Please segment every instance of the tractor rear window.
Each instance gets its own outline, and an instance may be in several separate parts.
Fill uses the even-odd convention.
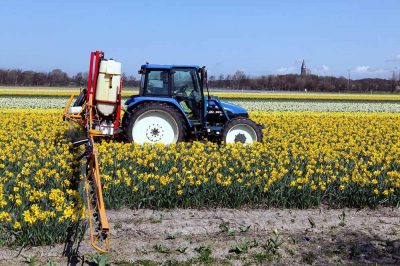
[[[169,74],[169,72],[164,70],[153,70],[148,73],[146,91],[145,95],[160,95],[160,96],[164,95],[168,95]]]

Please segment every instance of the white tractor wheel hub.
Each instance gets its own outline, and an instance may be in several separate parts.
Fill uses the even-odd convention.
[[[172,116],[172,115],[167,112],[160,110],[151,110],[145,112],[139,116],[136,120],[132,129],[133,142],[138,144],[142,144],[146,142],[153,143],[159,142],[165,144],[177,143],[179,132],[178,124]]]
[[[233,143],[240,142],[246,144],[250,144],[257,141],[257,135],[255,131],[251,126],[244,124],[237,124],[232,127],[228,132],[226,136],[226,143]]]

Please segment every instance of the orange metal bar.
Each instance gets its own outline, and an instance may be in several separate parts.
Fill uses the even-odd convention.
[[[93,146],[93,151],[90,158],[89,167],[85,184],[86,190],[87,203],[89,224],[90,236],[91,245],[97,250],[104,253],[109,251],[110,227],[107,218],[103,200],[101,180],[99,172],[99,168],[97,156],[97,149]],[[95,196],[96,206],[92,206],[93,200]],[[98,218],[98,226],[96,226],[94,219]],[[91,143],[93,143],[93,136],[90,136]],[[93,193],[89,193],[91,188]],[[93,215],[96,214],[96,217]]]
[[[98,203],[97,204],[99,212],[100,217],[100,221],[103,230],[109,230],[109,224],[107,218],[105,209],[104,204],[102,192],[102,187],[101,183],[97,156],[98,152],[96,147],[93,147],[94,162],[95,168],[94,167],[95,175],[95,183],[97,198]]]

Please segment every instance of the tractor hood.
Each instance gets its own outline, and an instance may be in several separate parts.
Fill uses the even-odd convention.
[[[220,99],[220,103],[221,105],[228,114],[229,116],[246,115],[247,115],[247,112],[245,108],[239,106],[228,102],[222,101]]]

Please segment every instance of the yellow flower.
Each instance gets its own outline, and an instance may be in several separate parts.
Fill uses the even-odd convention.
[[[33,216],[31,214],[29,210],[27,210],[23,212],[23,217],[25,222],[26,222],[30,225],[31,225],[36,222],[37,219]]]
[[[9,222],[11,221],[11,217],[9,213],[4,211],[3,211],[1,212],[0,213],[0,222],[3,221]]]
[[[13,226],[13,228],[17,230],[21,228],[21,224],[17,221],[16,221]]]
[[[17,200],[15,201],[17,206],[20,206],[22,204],[22,200],[18,198],[19,199],[15,199]]]

